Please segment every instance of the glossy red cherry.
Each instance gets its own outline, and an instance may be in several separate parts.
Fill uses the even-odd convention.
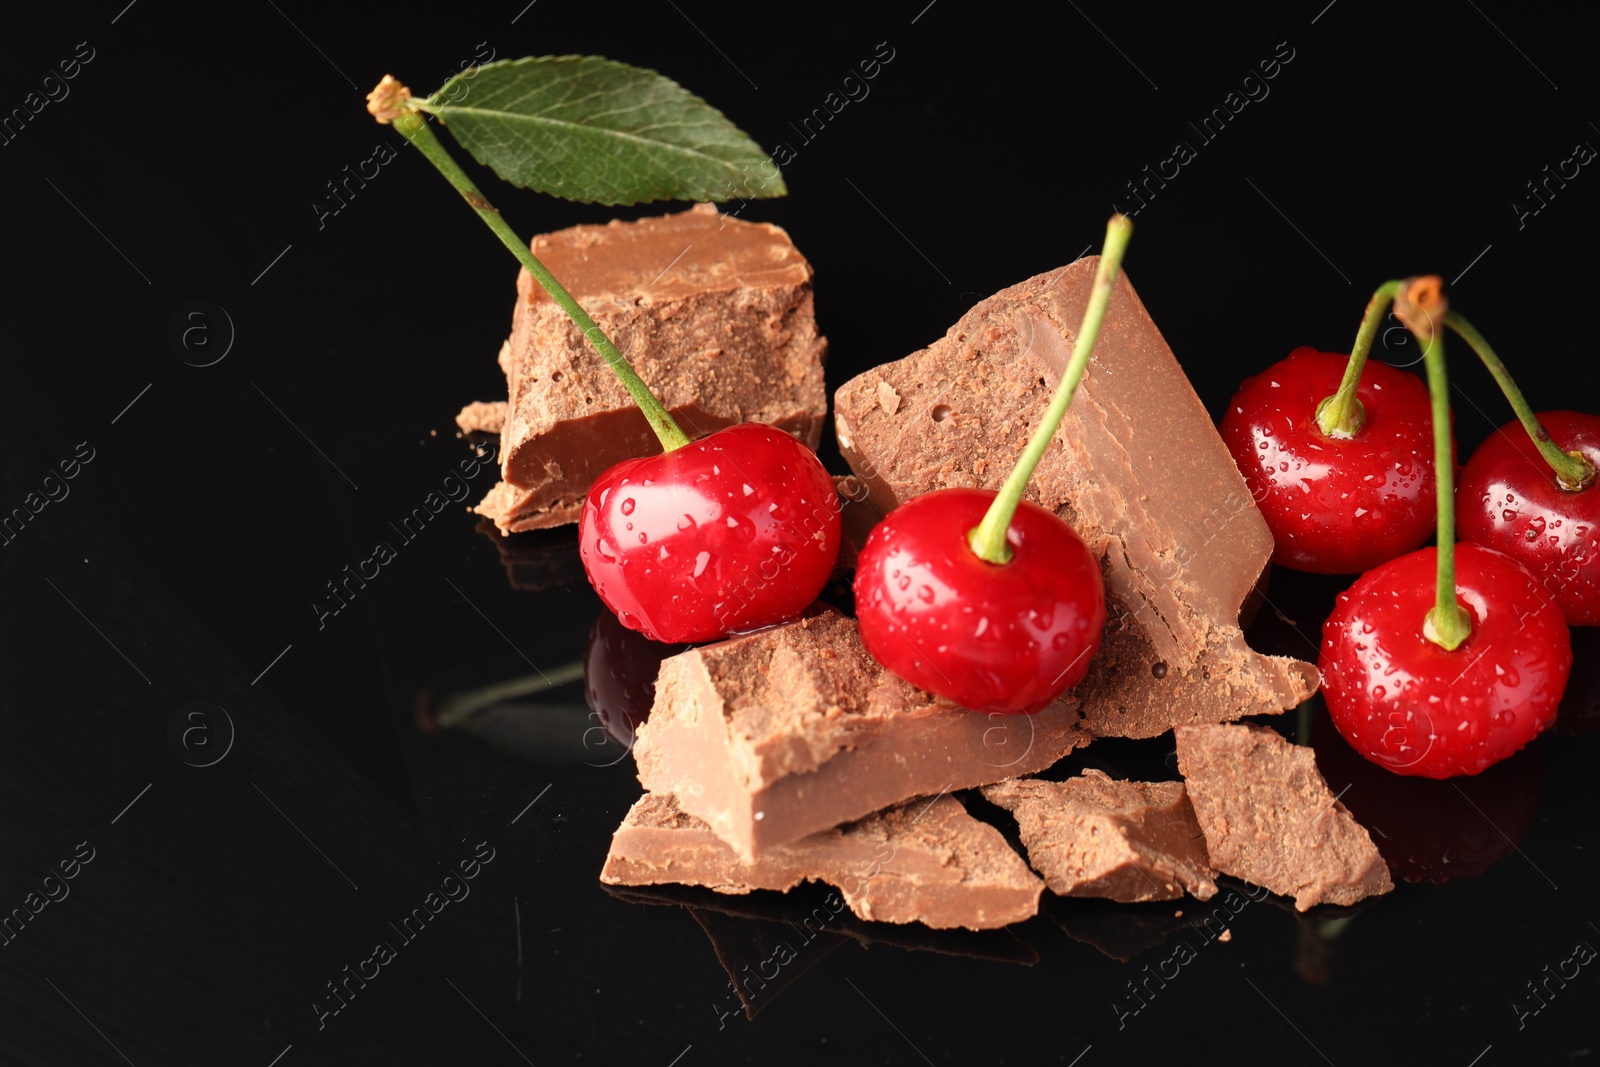
[[[606,471],[591,487],[580,519],[579,548],[586,574],[598,594],[624,625],[660,642],[700,642],[780,622],[799,615],[816,597],[831,573],[840,545],[840,509],[833,482],[813,452],[790,435],[767,425],[750,423],[731,426],[670,452],[620,463]]]
[[[981,522],[996,494],[985,490],[960,488],[935,491],[913,498],[889,514],[871,533],[860,555],[854,588],[861,638],[875,659],[909,682],[979,712],[1034,712],[1083,679],[1100,644],[1106,613],[1100,564],[1070,527],[1038,505],[1022,501],[1006,532],[1013,559],[999,566],[982,560],[969,545],[968,535]]]
[[[1481,445],[1460,473],[1456,497],[1457,537],[1504,551],[1527,567],[1559,603],[1570,626],[1600,626],[1600,485],[1593,483],[1575,492],[1563,489],[1518,422],[1509,422]],[[1562,451],[1577,452],[1600,468],[1600,416],[1570,411],[1538,413],[1538,420]]]
[[[1364,574],[1339,600],[1324,626],[1319,664],[1329,716],[1348,743],[1369,759],[1397,773],[1432,778],[1476,774],[1517,751],[1553,722],[1572,664],[1570,634],[1559,607],[1524,566],[1506,554],[1468,542],[1455,545],[1456,598],[1471,616],[1471,635],[1453,651],[1446,651],[1423,636],[1425,618],[1434,606],[1437,549],[1430,547],[1403,556]]]
[[[1356,395],[1364,410],[1364,421],[1355,436],[1344,440],[1323,434],[1316,421],[1318,405],[1338,390],[1348,357],[1301,346],[1280,362],[1244,382],[1230,403],[1219,430],[1275,538],[1274,563],[1296,570],[1335,574],[1363,572],[1421,545],[1433,532],[1437,515],[1428,389],[1418,376],[1372,360],[1365,365]]]

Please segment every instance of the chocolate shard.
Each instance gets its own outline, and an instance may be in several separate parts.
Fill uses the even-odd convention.
[[[699,819],[683,813],[671,796],[648,794],[634,804],[615,835],[600,880],[615,884],[645,885],[667,883],[702,885],[721,893],[742,894],[758,889],[786,891],[805,881],[824,881],[838,888],[852,912],[863,919],[900,924],[918,922],[936,929],[991,929],[1026,920],[1036,914],[1043,885],[996,829],[971,817],[959,801],[948,795],[910,801],[849,824],[764,850],[760,858],[746,864]]]
[[[1189,894],[1208,901],[1217,891],[1204,840],[1182,783],[1118,781],[1098,770],[1090,769],[1068,781],[1011,780],[982,788],[984,798],[1014,814],[1031,865],[1057,895],[1104,898],[1127,903],[1170,900]]]
[[[462,433],[479,433],[501,434],[507,414],[508,404],[504,401],[494,401],[490,402],[476,401],[465,405],[456,416],[455,420]]]
[[[1070,696],[1031,716],[979,715],[915,688],[878,665],[861,645],[855,622],[829,609],[821,614],[682,653],[663,661],[650,718],[638,731],[635,753],[641,783],[651,792],[674,794],[682,810],[700,818],[747,863],[771,848],[867,815],[903,800],[986,784],[1044,769],[1087,739]]]
[[[1251,651],[1239,626],[1240,610],[1265,572],[1273,548],[1270,533],[1210,418],[1124,274],[1119,274],[1095,352],[1057,437],[1029,483],[1028,496],[1068,522],[1102,560],[1110,618],[1100,654],[1076,694],[1082,699],[1086,729],[1099,736],[1155,737],[1178,723],[1225,721],[1292,708],[1315,690],[1319,678],[1313,664]],[[875,368],[847,382],[835,395],[835,424],[842,454],[885,514],[914,495],[949,486],[999,487],[1033,431],[1070,357],[1098,261],[1094,256],[1013,286],[976,305],[936,343],[903,359]]]
[[[781,228],[724,217],[710,204],[687,211],[628,222],[578,226],[534,238],[531,249],[583,306],[691,437],[749,420],[776,425],[815,448],[827,410],[822,363],[826,345],[813,320],[812,269]],[[502,482],[477,509],[505,532],[576,523],[587,491],[597,476],[618,461],[659,452],[659,444],[636,404],[579,329],[523,268],[510,340],[500,355],[508,380],[509,408],[502,432]]]
[[[1292,744],[1270,728],[1252,725],[1195,725],[1176,729],[1177,757],[1214,868],[1293,899],[1299,912],[1322,903],[1350,905],[1366,897],[1389,892],[1393,887],[1389,872],[1368,833],[1335,797],[1317,768],[1312,749]]]

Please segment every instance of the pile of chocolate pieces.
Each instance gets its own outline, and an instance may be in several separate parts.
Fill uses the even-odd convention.
[[[634,753],[644,791],[616,832],[600,880],[618,886],[697,885],[730,895],[828,882],[860,919],[983,931],[1036,915],[1042,892],[1132,902],[1211,898],[1223,873],[1293,899],[1295,908],[1351,903],[1393,887],[1371,838],[1329,790],[1310,750],[1243,719],[1293,709],[1317,688],[1313,664],[1251,650],[1241,628],[1258,604],[1273,542],[1201,401],[1125,276],[1120,276],[1089,371],[1027,495],[1068,522],[1101,559],[1110,616],[1101,650],[1085,682],[1035,716],[977,715],[913,687],[878,665],[861,644],[854,621],[829,607],[782,626],[683,652],[663,662],[649,719],[638,731]],[[810,266],[779,227],[733,220],[706,204],[678,214],[564,230],[534,239],[534,250],[589,311],[691,436],[751,419],[778,425],[815,448],[827,417],[822,338],[814,321]],[[1046,405],[1070,354],[1096,264],[1085,258],[986,298],[929,347],[850,379],[835,395],[833,427],[854,477],[839,479],[847,540],[857,547],[877,517],[917,494],[949,486],[999,487]],[[577,329],[523,271],[511,337],[500,353],[510,399],[463,409],[461,428],[501,434],[502,480],[476,509],[506,533],[574,523],[589,485],[606,467],[657,447],[644,419]],[[1154,738],[1173,731],[1181,781],[1122,781],[1092,769],[1061,781],[1033,777],[1097,738]],[[957,793],[971,790],[1014,816],[1025,859],[996,827],[971,815]]]

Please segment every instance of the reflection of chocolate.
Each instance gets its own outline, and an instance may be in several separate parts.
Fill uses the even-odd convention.
[[[819,911],[820,919],[809,915],[800,926],[784,922],[766,922],[734,918],[709,909],[690,906],[685,908],[706,934],[720,963],[729,977],[728,987],[737,999],[715,1009],[724,1021],[729,1009],[741,1007],[747,1019],[752,1019],[798,978],[847,941],[841,936],[823,931],[830,916],[828,907]]]
[[[786,922],[801,930],[826,931],[848,937],[866,947],[884,945],[911,951],[1030,966],[1040,960],[1037,951],[1014,935],[1011,928],[979,931],[959,930],[934,930],[920,924],[898,925],[856,919],[833,890],[819,895],[814,888],[801,887],[788,894],[755,893],[745,896],[728,896],[698,887],[668,885],[644,887],[601,885],[608,894],[627,903],[682,906],[748,920]]]
[[[1094,356],[1054,443],[1033,475],[1026,494],[1067,521],[1102,560],[1110,617],[1100,654],[1076,694],[1082,700],[1087,730],[1102,735],[1150,738],[1179,723],[1224,721],[1291,708],[1316,689],[1317,673],[1312,663],[1257,654],[1246,645],[1237,620],[1272,555],[1271,534],[1208,415],[1125,276],[1119,275]],[[1098,258],[1091,257],[1011,287],[975,306],[933,346],[849,380],[836,394],[836,426],[841,452],[885,513],[911,496],[948,486],[999,487],[1037,424],[1066,364],[1092,285]]]
[[[647,719],[654,697],[656,680],[662,660],[683,650],[684,645],[655,642],[626,627],[608,610],[602,607],[590,632],[584,663],[585,692],[587,701],[607,735],[628,749],[633,746],[636,728]]]
[[[538,531],[504,536],[488,518],[478,520],[476,530],[493,540],[511,586],[516,589],[535,592],[557,587],[580,585],[587,581],[581,562],[575,530]]]
[[[826,344],[814,325],[810,266],[779,227],[727,218],[709,204],[688,211],[627,222],[578,226],[534,238],[533,251],[563,283],[691,437],[746,420],[774,424],[816,447],[826,409],[822,359]],[[523,268],[510,340],[501,355],[511,401],[503,429],[502,480],[478,508],[504,531],[518,531],[576,522],[588,489],[599,475],[618,461],[659,452],[659,443],[632,398],[582,333]]]
[[[1034,916],[1043,886],[994,828],[969,816],[960,801],[948,795],[914,800],[841,827],[764,849],[759,859],[745,864],[700,820],[681,812],[671,796],[648,794],[633,805],[614,837],[600,880],[618,884],[694,884],[738,895],[757,889],[786,891],[805,881],[824,881],[838,888],[852,911],[861,918],[891,923],[919,922],[934,928],[992,929]]]
[[[1032,716],[984,716],[916,689],[877,664],[861,645],[854,621],[828,612],[680,654],[663,661],[650,720],[639,729],[635,753],[640,779],[648,791],[675,795],[681,809],[702,819],[747,862],[769,848],[865,816],[902,800],[985,784],[1039,771],[1087,740],[1069,697]]]
[[[1203,902],[1217,892],[1203,838],[1182,782],[1121,782],[1091,768],[1064,782],[1011,780],[982,788],[984,798],[1014,813],[1031,866],[1042,874],[1052,892],[1065,896],[1100,897],[1132,903],[1180,898],[1187,891]]]
[[[1388,869],[1367,832],[1328,788],[1310,748],[1294,745],[1269,728],[1251,725],[1192,725],[1175,730],[1178,760],[1213,865],[1217,870],[1293,898],[1298,911],[1323,903],[1346,905],[1393,889]]]
[[[1126,962],[1143,952],[1164,944],[1173,932],[1189,930],[1188,920],[1170,904],[1129,905],[1110,901],[1076,900],[1068,901],[1058,897],[1047,897],[1040,910],[1073,940],[1089,945],[1108,957]]]
[[[1445,882],[1454,878],[1476,876],[1513,853],[1536,821],[1545,788],[1545,746],[1538,741],[1478,774],[1441,781],[1396,774],[1367,760],[1347,744],[1324,714],[1317,718],[1312,734],[1318,763],[1331,786],[1343,791],[1341,799],[1368,830],[1395,877],[1410,882]]]

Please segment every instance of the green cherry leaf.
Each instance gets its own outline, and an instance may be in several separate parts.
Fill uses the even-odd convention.
[[[544,56],[497,62],[463,71],[414,107],[435,115],[469,153],[510,183],[575,201],[622,205],[658,200],[718,201],[783,196],[787,191],[777,167],[760,147],[713,107],[657,72],[594,56]]]

